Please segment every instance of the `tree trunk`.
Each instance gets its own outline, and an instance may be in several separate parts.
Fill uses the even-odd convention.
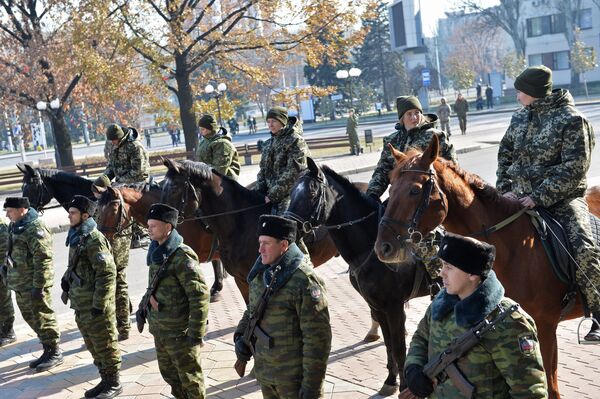
[[[57,167],[74,166],[74,160],[72,150],[72,146],[66,123],[65,124],[63,108],[59,108],[58,110],[49,112],[55,143],[55,153],[58,158],[56,159]]]
[[[182,123],[185,139],[186,151],[194,151],[196,148],[198,143],[198,139],[194,109],[194,97],[192,87],[190,83],[190,75],[187,71],[187,55],[179,55],[175,57],[176,63],[177,99],[178,98],[180,113],[180,118]]]

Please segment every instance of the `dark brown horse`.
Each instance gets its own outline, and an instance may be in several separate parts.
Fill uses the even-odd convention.
[[[523,215],[507,226],[492,233],[484,233],[486,229],[506,219],[521,209],[520,203],[505,198],[475,175],[466,172],[453,163],[438,157],[439,142],[435,136],[424,153],[414,152],[404,154],[392,148],[397,164],[390,177],[391,182],[389,203],[380,225],[375,249],[380,259],[385,262],[394,262],[408,258],[412,246],[417,245],[419,236],[432,230],[442,222],[447,231],[463,235],[470,235],[493,244],[498,252],[493,268],[506,290],[506,295],[517,301],[535,319],[551,398],[559,398],[557,371],[558,354],[556,332],[562,310],[561,303],[570,288],[558,279],[553,271],[539,238],[528,217]],[[563,317],[567,319],[583,316],[582,306],[575,306]]]
[[[235,181],[212,170],[208,165],[199,162],[185,161],[179,162],[168,159],[163,162],[168,169],[163,185],[161,201],[178,209],[185,220],[201,220],[208,225],[219,240],[220,257],[227,272],[232,275],[246,302],[248,301],[248,284],[245,278],[258,256],[258,241],[256,235],[259,216],[270,212],[271,204],[265,204],[264,196],[241,185]],[[314,266],[320,265],[339,253],[328,234],[324,239],[316,241],[314,245],[307,244]]]

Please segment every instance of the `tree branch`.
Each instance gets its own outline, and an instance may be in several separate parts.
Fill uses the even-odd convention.
[[[162,18],[168,23],[172,23],[172,19],[166,16],[159,7],[155,3],[153,0],[147,0],[148,2],[155,10],[159,15]]]

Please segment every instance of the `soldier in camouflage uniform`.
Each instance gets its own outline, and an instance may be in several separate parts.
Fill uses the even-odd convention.
[[[315,273],[309,258],[302,253],[294,242],[296,237],[296,225],[294,221],[273,215],[264,215],[260,217],[258,230],[260,255],[248,276],[250,287],[249,304],[234,334],[235,349],[238,359],[246,362],[250,360],[251,351],[242,338],[246,328],[261,296],[276,272],[275,280],[272,286],[273,291],[263,316],[255,331],[254,355],[255,359],[254,373],[261,386],[263,397],[267,399],[315,399],[323,396],[323,386],[332,337],[324,283]]]
[[[52,260],[52,233],[38,217],[37,211],[30,207],[28,198],[10,197],[5,200],[4,206],[6,214],[10,221],[7,260],[12,267],[8,266],[7,277],[7,284],[10,289],[15,291],[16,301],[24,320],[35,332],[43,346],[44,350],[41,357],[31,362],[28,366],[38,371],[45,371],[63,363],[63,356],[59,346],[60,334],[51,302],[51,295],[50,291],[53,284],[54,271]]]
[[[196,253],[189,247],[183,243],[183,239],[175,229],[179,211],[165,204],[153,204],[147,215],[149,233],[152,240],[148,252],[149,282],[164,263],[168,272],[159,281],[156,289],[150,298],[148,313],[149,329],[154,338],[160,373],[171,388],[172,395],[177,398],[193,399],[206,397],[200,354],[206,329],[209,306],[209,291],[200,267]]]
[[[101,187],[107,187],[113,179],[117,183],[124,183],[128,184],[145,182],[149,176],[149,162],[148,155],[139,140],[137,129],[122,127],[116,124],[110,124],[106,129],[107,145],[105,149],[105,155],[108,149],[108,166],[101,176],[96,179],[95,185]],[[132,235],[136,236],[135,241],[146,234],[139,225],[135,223],[128,227],[110,241],[113,258],[117,267],[116,307],[117,327],[120,342],[129,338],[130,324],[130,304],[126,274],[129,257],[129,251],[132,246]],[[141,244],[134,244],[133,247],[137,248]]]
[[[492,269],[495,253],[495,247],[474,239],[447,233],[441,244],[440,256],[444,263],[441,273],[445,287],[435,298],[428,308],[412,339],[405,363],[405,378],[410,391],[420,397],[452,399],[465,397],[449,378],[435,385],[423,372],[424,365],[446,349],[453,339],[468,331],[484,319],[493,320],[499,313],[515,304],[511,299],[504,297],[504,289]],[[481,340],[454,363],[464,376],[475,388],[473,399],[502,398],[547,398],[547,384],[534,321],[525,311],[518,309],[496,324],[495,328],[482,335]]]
[[[121,358],[118,344],[115,317],[115,304],[116,268],[107,239],[96,228],[96,223],[91,216],[95,213],[95,203],[83,196],[75,195],[68,206],[70,229],[68,233],[66,244],[69,248],[69,262],[67,271],[61,280],[61,287],[70,300],[70,307],[75,310],[75,319],[86,346],[92,355],[102,380],[93,388],[85,392],[85,398],[110,399],[123,392],[119,377]]]
[[[5,280],[8,272],[7,267],[5,264],[5,257],[7,248],[8,236],[8,226],[4,220],[0,218],[0,273],[2,276],[0,279],[0,347],[7,345],[16,341],[16,336],[13,329],[14,317],[14,310],[10,291],[7,286]]]
[[[237,150],[231,141],[231,137],[226,132],[223,134],[218,134],[218,128],[217,123],[212,115],[207,114],[200,118],[198,123],[202,139],[199,143],[196,153],[196,160],[207,164],[220,173],[235,180],[238,179],[240,171],[240,164],[238,160],[238,154]],[[217,302],[220,298],[219,294],[223,287],[222,283],[224,272],[221,260],[213,260],[212,263],[215,276],[215,281],[210,291],[211,297],[211,302]]]
[[[586,174],[590,166],[592,152],[595,142],[593,128],[586,118],[575,108],[573,98],[566,89],[552,90],[552,71],[544,66],[527,68],[515,81],[518,100],[524,107],[513,115],[509,128],[501,141],[498,154],[497,189],[507,197],[519,201],[524,207],[531,208],[537,206],[545,208],[561,223],[570,239],[578,267],[575,274],[576,281],[593,316],[600,322],[600,252],[592,236],[588,208],[583,198],[587,187]],[[585,339],[589,341],[600,341],[600,331],[595,323]]]
[[[449,139],[446,132],[436,129],[437,116],[433,114],[423,115],[422,107],[418,99],[413,96],[401,96],[396,99],[396,103],[400,121],[395,125],[396,131],[390,135],[384,138],[382,154],[372,175],[367,191],[368,197],[380,204],[380,197],[387,189],[389,185],[389,175],[396,163],[387,144],[391,144],[398,150],[404,152],[412,148],[423,151],[427,148],[433,135],[437,135],[440,145],[440,156],[448,160],[458,162],[453,145],[449,143]],[[413,255],[423,262],[430,277],[436,279],[442,266],[441,261],[437,258],[438,246],[434,243],[436,239],[435,234],[431,233],[422,238],[427,244],[415,247]],[[433,291],[437,289],[434,284]]]
[[[361,151],[360,145],[360,141],[358,135],[358,117],[356,114],[354,109],[350,109],[349,112],[346,129],[346,134],[348,135],[350,147],[350,155],[360,155]]]

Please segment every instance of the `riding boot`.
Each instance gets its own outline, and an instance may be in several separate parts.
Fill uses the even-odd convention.
[[[13,329],[12,325],[13,324],[8,322],[3,324],[0,328],[0,347],[7,345],[16,341],[16,336]]]
[[[63,363],[64,359],[61,351],[58,344],[47,345],[48,349],[48,353],[46,358],[44,361],[37,365],[36,370],[38,372],[46,371],[51,369]]]
[[[41,356],[37,359],[36,359],[29,363],[29,367],[33,369],[37,368],[38,365],[46,361],[49,351],[49,346],[42,343],[43,347],[43,352]]]
[[[94,398],[101,393],[104,388],[105,381],[105,377],[106,378],[104,373],[100,372],[101,378],[100,382],[94,387],[88,390],[86,390],[84,394],[85,398]]]
[[[589,332],[584,338],[585,341],[599,342],[600,344],[600,328],[598,324],[596,324],[596,322],[600,323],[600,311],[595,311],[597,312],[592,312],[592,317],[597,321],[593,323],[591,328]]]
[[[111,374],[105,374],[105,381],[102,389],[96,397],[98,399],[110,399],[115,397],[122,393],[123,389],[120,383],[120,377],[118,372]]]

